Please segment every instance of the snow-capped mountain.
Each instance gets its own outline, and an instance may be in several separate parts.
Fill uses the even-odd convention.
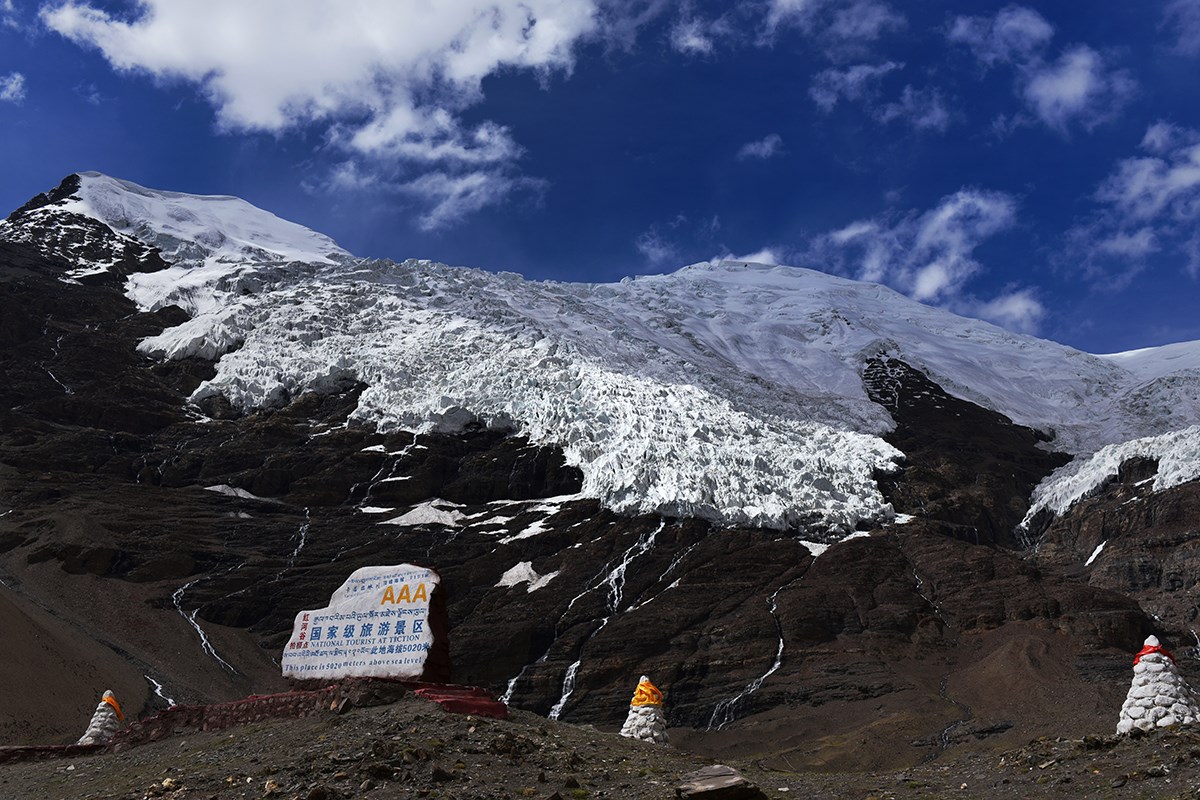
[[[702,517],[729,524],[783,527],[816,520],[840,532],[892,514],[874,482],[875,473],[892,469],[902,454],[880,438],[893,424],[886,410],[868,398],[861,375],[868,358],[898,358],[922,371],[947,391],[1045,433],[1053,447],[1079,453],[1200,423],[1200,342],[1101,358],[919,304],[883,286],[856,282],[805,269],[728,262],[696,264],[675,272],[598,285],[544,282],[415,260],[397,262],[353,258],[328,238],[238,200],[152,190],[94,173],[82,173],[76,189],[0,227],[0,238],[56,218],[93,220],[159,251],[169,268],[129,275],[126,292],[145,311],[178,304],[192,319],[142,342],[139,349],[155,358],[218,357],[217,374],[194,391],[194,401],[221,394],[240,410],[278,406],[306,390],[329,391],[358,381],[366,385],[354,418],[386,430],[459,430],[472,423],[518,431],[536,443],[558,445],[585,476],[584,491],[616,510]],[[75,274],[100,274],[109,260],[81,264]]]
[[[285,688],[275,660],[298,609],[319,607],[350,572],[365,566],[411,562],[435,568],[444,580],[454,680],[486,686],[518,707],[575,721],[619,725],[628,706],[628,677],[650,673],[668,689],[667,721],[718,748],[753,739],[793,742],[779,768],[847,763],[871,751],[910,765],[953,747],[1109,730],[1112,717],[1096,684],[1152,631],[1178,649],[1190,643],[1200,559],[1196,343],[1097,357],[919,305],[885,288],[798,269],[723,261],[604,285],[548,283],[425,262],[356,259],[327,238],[234,199],[160,192],[87,172],[32,200],[0,224],[0,621],[22,679],[54,685],[53,699],[12,697],[0,713],[0,744],[26,742],[34,718],[47,737],[77,735],[75,712],[91,713],[97,689],[113,688],[134,717],[170,702],[212,702]],[[704,729],[739,728],[749,735],[705,739]],[[1080,713],[1047,718],[1047,697]]]
[[[168,262],[193,267],[235,263],[267,263],[297,261],[327,263],[350,256],[330,238],[283,219],[235,197],[195,195],[169,191],[153,190],[96,172],[83,172],[71,177],[57,192],[42,196],[44,203],[27,205],[18,225],[14,219],[1,222],[6,238],[19,238],[21,231],[45,226],[52,219],[61,230],[70,231],[74,219],[80,217],[102,222],[115,233],[135,238],[160,251]],[[104,264],[83,265],[101,269]],[[80,254],[81,260],[88,260],[87,254]]]

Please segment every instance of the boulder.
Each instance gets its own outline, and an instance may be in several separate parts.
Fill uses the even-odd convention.
[[[684,775],[681,782],[676,788],[676,798],[694,798],[698,800],[765,800],[766,795],[749,781],[729,766],[717,764]]]

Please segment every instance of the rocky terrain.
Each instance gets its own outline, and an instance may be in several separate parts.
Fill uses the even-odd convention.
[[[673,747],[630,740],[597,728],[550,721],[520,710],[506,721],[447,714],[423,700],[408,698],[391,705],[289,721],[262,722],[231,730],[177,737],[121,752],[0,767],[0,793],[14,800],[55,798],[121,800],[164,798],[331,800],[338,798],[448,798],[486,800],[618,798],[656,800],[673,797],[683,777],[713,762],[710,758]],[[1019,747],[985,752],[962,752],[934,763],[907,768],[831,773],[813,772],[751,760],[724,759],[771,800],[801,797],[936,800],[940,798],[1192,798],[1200,775],[1200,736],[1191,731],[1169,731],[1136,738],[1107,736],[1041,738]]]
[[[133,718],[173,703],[215,702],[283,688],[277,661],[298,610],[318,607],[356,567],[408,561],[437,569],[448,592],[453,679],[490,688],[524,713],[513,723],[540,756],[480,794],[452,791],[453,796],[502,796],[519,784],[540,796],[656,796],[699,757],[755,765],[761,787],[814,791],[834,785],[813,772],[849,771],[864,795],[926,796],[1005,778],[1026,789],[1065,778],[1098,790],[1117,778],[1106,767],[1094,781],[1092,746],[1053,741],[1110,733],[1128,683],[1130,658],[1151,631],[1179,652],[1185,676],[1194,639],[1194,558],[1200,490],[1195,480],[1156,494],[1145,481],[1155,464],[1136,462],[1066,514],[1019,530],[1034,486],[1070,458],[1047,447],[1046,435],[946,391],[924,372],[897,358],[867,361],[862,388],[895,424],[883,437],[905,455],[897,470],[875,476],[898,517],[832,539],[821,524],[778,529],[731,526],[712,519],[615,512],[583,494],[584,476],[561,449],[480,425],[452,432],[381,430],[353,416],[366,386],[350,378],[249,413],[219,394],[188,400],[216,368],[202,357],[157,360],[138,353],[137,343],[189,318],[178,306],[143,312],[124,293],[125,276],[160,268],[161,255],[99,231],[39,248],[35,237],[0,239],[0,602],[7,689],[0,707],[0,744],[70,741],[77,737],[103,689],[112,688]],[[85,761],[0,768],[0,780],[80,788],[73,796],[139,796],[167,776],[205,796],[262,796],[277,769],[282,796],[307,796],[318,786],[363,794],[367,745],[337,738],[357,724],[339,718],[267,725],[245,736],[188,739],[183,750],[221,754],[166,763],[179,741]],[[640,673],[664,689],[679,762],[580,727],[548,727],[531,714],[616,730]],[[413,737],[449,739],[411,721],[408,706],[368,712],[388,760]],[[567,787],[555,735],[623,761]],[[442,769],[475,776],[481,762],[460,741],[437,759]],[[1104,753],[1130,754],[1121,774],[1145,776],[1145,743],[1105,744]],[[112,261],[114,269],[83,275],[74,259]],[[290,755],[280,762],[256,752],[271,737]],[[1188,765],[1192,744],[1164,738]],[[483,722],[477,730],[498,738],[501,723]],[[1038,736],[1052,741],[1012,756]]]

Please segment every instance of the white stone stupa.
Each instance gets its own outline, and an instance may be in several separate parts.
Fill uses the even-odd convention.
[[[664,694],[651,683],[648,677],[643,674],[636,688],[626,720],[620,732],[621,736],[662,744],[668,743],[667,725],[662,709]]]
[[[80,745],[106,744],[110,741],[119,729],[124,717],[112,691],[106,690],[92,717],[86,732],[75,744]]]
[[[1193,724],[1200,720],[1200,706],[1194,693],[1178,672],[1173,655],[1161,645],[1154,635],[1145,640],[1143,649],[1135,656],[1133,680],[1120,714],[1117,730],[1118,735],[1129,733],[1135,729],[1146,731],[1182,724]]]

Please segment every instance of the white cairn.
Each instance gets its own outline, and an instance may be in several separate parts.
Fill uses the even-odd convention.
[[[1193,724],[1200,720],[1200,706],[1193,691],[1179,673],[1172,657],[1165,650],[1150,652],[1139,656],[1133,668],[1134,674],[1130,688],[1121,710],[1117,730],[1117,734],[1127,734],[1135,729],[1146,731],[1177,725]],[[1160,647],[1159,641],[1154,635],[1145,640],[1145,648]]]
[[[661,704],[638,704],[640,693],[635,693],[634,703],[631,704],[627,717],[620,732],[620,736],[661,744],[668,743],[667,725]],[[639,690],[643,684],[652,686],[649,681],[648,677],[643,675],[639,683]]]
[[[75,744],[84,745],[107,744],[121,727],[121,721],[116,708],[113,704],[115,700],[113,693],[106,690],[92,717],[85,733]]]

